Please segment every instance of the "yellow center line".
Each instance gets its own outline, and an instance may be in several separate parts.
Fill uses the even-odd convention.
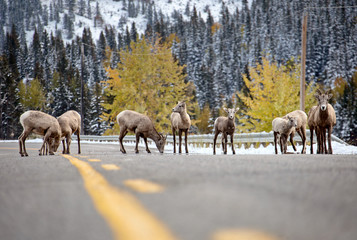
[[[93,162],[101,162],[101,160],[99,159],[88,159],[88,161]]]
[[[123,183],[128,187],[129,187],[134,190],[139,192],[146,193],[153,193],[162,192],[164,189],[164,187],[160,185],[146,180],[140,179],[134,179],[132,180],[127,180]]]
[[[264,232],[259,231],[250,229],[224,229],[226,230],[222,230],[218,231],[213,235],[212,240],[278,240],[278,238]]]
[[[114,164],[103,164],[101,165],[102,167],[103,168],[107,170],[118,170],[121,168]]]
[[[175,239],[171,232],[157,219],[142,206],[138,200],[131,195],[116,188],[110,185],[105,178],[91,167],[89,163],[83,161],[69,155],[61,155],[68,159],[79,171],[83,179],[85,187],[92,199],[97,210],[104,218],[110,226],[116,239],[128,240],[149,239]]]

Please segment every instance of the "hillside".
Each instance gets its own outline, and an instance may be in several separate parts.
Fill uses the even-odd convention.
[[[127,26],[130,30],[132,23],[135,23],[138,33],[143,34],[147,26],[148,21],[147,16],[147,11],[143,11],[147,6],[149,1],[117,1],[111,0],[89,1],[85,1],[81,8],[82,1],[78,0],[74,5],[73,27],[75,36],[82,36],[83,28],[90,28],[94,39],[98,40],[101,32],[105,26],[112,27],[119,32],[124,32]],[[176,1],[164,0],[151,1],[152,6],[159,14],[163,16],[165,21],[172,21],[172,15],[176,12],[185,13],[187,8],[191,10],[195,7],[198,13],[203,19],[207,19],[207,9],[210,9],[212,15],[215,21],[219,21],[220,12],[222,8],[222,2],[233,13],[235,9],[241,7],[241,1],[228,0],[230,1],[214,0],[201,1],[199,0],[178,0]],[[68,1],[63,0],[63,9],[59,14],[60,22],[51,21],[44,27],[49,33],[54,32],[58,29],[66,29],[65,25],[63,21],[65,14],[69,15],[70,13]],[[49,9],[58,1],[50,0],[41,0],[42,10]],[[94,21],[98,7],[102,20],[96,25]],[[26,31],[27,37],[27,41],[31,43],[34,30]],[[189,20],[190,16],[183,14],[184,20]],[[88,15],[89,5],[92,14]],[[74,38],[65,38],[66,41],[70,41]],[[133,8],[128,5],[133,3]],[[83,10],[83,14],[79,13]]]

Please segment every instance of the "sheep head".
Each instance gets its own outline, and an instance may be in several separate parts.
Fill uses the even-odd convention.
[[[227,117],[231,120],[233,120],[235,118],[235,114],[239,109],[239,107],[235,108],[237,109],[231,108],[233,109],[229,108],[223,108],[224,111],[228,113],[228,116]]]
[[[327,109],[328,104],[328,100],[331,99],[333,95],[331,94],[330,90],[326,91],[325,93],[318,89],[315,95],[316,100],[317,98],[319,109],[320,107],[321,111],[326,111]]]

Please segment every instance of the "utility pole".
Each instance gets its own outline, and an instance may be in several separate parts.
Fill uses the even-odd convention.
[[[84,69],[84,46],[82,42],[81,49],[81,130],[80,134],[83,135],[84,133],[84,125],[83,121],[84,117],[84,103],[83,99],[84,91],[83,81]]]
[[[301,71],[300,90],[300,110],[305,111],[305,90],[306,62],[306,51],[307,31],[307,18],[308,16],[306,11],[304,14],[302,25],[302,41],[301,60]]]

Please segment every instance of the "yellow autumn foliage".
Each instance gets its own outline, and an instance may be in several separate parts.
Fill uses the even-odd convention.
[[[283,116],[292,111],[300,109],[300,76],[301,68],[299,64],[295,64],[286,66],[280,66],[275,62],[269,62],[268,58],[263,58],[261,64],[256,64],[258,66],[249,68],[250,81],[246,75],[243,75],[243,79],[249,91],[248,95],[241,92],[237,93],[237,95],[242,101],[247,108],[242,109],[242,117],[239,119],[241,126],[237,127],[244,132],[249,132],[253,131],[257,132],[262,131],[271,131],[271,123],[274,118]],[[307,112],[315,102],[314,94],[316,89],[317,88],[311,84],[306,86],[305,108]]]
[[[152,119],[157,130],[168,133],[171,129],[170,116],[173,107],[180,101],[191,101],[192,97],[185,94],[189,84],[184,82],[185,76],[183,70],[184,66],[180,66],[178,62],[173,59],[169,43],[160,43],[160,39],[152,43],[148,42],[144,37],[135,42],[131,42],[130,49],[122,50],[119,52],[121,61],[115,69],[108,67],[106,69],[109,79],[104,83],[106,86],[105,90],[107,95],[115,97],[113,102],[102,104],[108,113],[103,113],[103,118],[111,122],[116,122],[116,117],[119,112],[127,109],[136,111],[149,116]],[[107,131],[107,134],[118,134],[119,128],[116,123],[112,130]]]

